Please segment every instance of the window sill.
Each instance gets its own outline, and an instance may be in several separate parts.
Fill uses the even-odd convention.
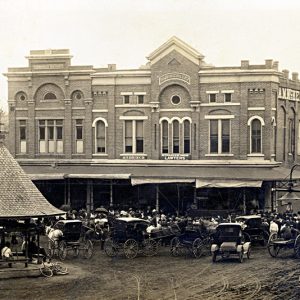
[[[105,157],[107,157],[109,155],[105,153],[93,153],[92,156]]]
[[[247,157],[264,157],[264,154],[260,153],[254,153],[250,154],[247,154]]]

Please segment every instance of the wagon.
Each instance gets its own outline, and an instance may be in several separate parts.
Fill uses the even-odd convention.
[[[124,253],[126,258],[132,259],[136,257],[140,253],[146,256],[152,256],[157,254],[158,248],[158,242],[151,238],[150,238],[145,229],[151,224],[149,222],[143,219],[130,217],[121,217],[115,219],[112,223],[112,229],[111,227],[110,237],[105,240],[104,246],[104,250],[107,255],[113,258],[121,252]]]
[[[60,240],[56,242],[50,239],[49,240],[49,249],[48,254],[50,258],[56,254],[61,260],[65,259],[68,253],[72,252],[73,257],[78,257],[80,253],[84,258],[88,259],[92,257],[93,253],[93,245],[91,241],[87,239],[82,239],[82,222],[79,220],[60,220],[51,228],[58,229],[62,231],[63,235]]]
[[[245,238],[243,234],[241,224],[237,223],[222,223],[217,226],[216,231],[213,238],[214,240],[212,246],[211,244],[212,261],[216,263],[217,256],[221,256],[223,258],[228,258],[232,256],[238,257],[239,261],[243,262],[244,255],[247,255],[247,258],[250,258],[251,242],[245,242]]]
[[[263,246],[266,246],[268,242],[269,238],[268,228],[264,225],[262,221],[262,217],[259,215],[247,215],[243,216],[238,216],[236,219],[237,222],[242,223],[246,225],[244,229],[243,227],[243,232],[245,236],[253,244],[254,243],[258,243]]]
[[[179,236],[174,237],[171,241],[170,247],[170,251],[171,255],[175,257],[187,252],[190,253],[197,258],[201,257],[205,252],[209,252],[210,242],[210,235],[204,232],[200,226],[194,226],[185,229]]]
[[[300,258],[300,235],[298,231],[295,231],[293,235],[291,238],[287,238],[280,234],[273,232],[270,236],[267,247],[269,254],[273,257],[277,257],[280,251],[285,250],[293,250],[296,258]]]

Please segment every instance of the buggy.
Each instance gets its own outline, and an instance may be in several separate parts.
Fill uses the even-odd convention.
[[[190,226],[183,229],[180,235],[175,237],[171,240],[170,249],[171,255],[176,257],[183,253],[189,252],[190,253],[197,258],[201,257],[205,252],[209,252],[210,242],[210,235],[200,226]]]
[[[262,218],[260,215],[244,215],[246,216],[242,216],[236,217],[236,222],[245,224],[245,228],[243,228],[243,232],[245,236],[252,243],[256,243],[256,242],[262,245],[262,246],[266,246],[269,238],[268,227],[263,225]]]
[[[64,260],[69,252],[72,251],[73,257],[78,257],[80,253],[84,258],[88,259],[92,257],[93,253],[93,246],[92,242],[88,239],[82,238],[82,221],[78,220],[59,220],[51,229],[58,229],[62,231],[63,235],[59,240],[60,241],[55,241],[49,238],[49,248],[48,255],[50,258],[56,254],[62,260]]]
[[[216,231],[213,238],[213,244],[211,245],[212,261],[216,262],[218,254],[223,258],[227,258],[233,255],[237,256],[240,262],[243,262],[244,255],[247,255],[247,258],[250,258],[251,244],[250,242],[245,242],[245,238],[243,234],[241,224],[237,223],[222,223],[217,226]]]
[[[293,228],[291,230],[291,235],[289,236],[285,236],[282,232],[278,234],[274,232],[270,235],[267,247],[269,252],[270,256],[275,257],[277,257],[281,249],[282,250],[286,250],[293,249],[295,257],[300,259],[300,235],[298,230]]]
[[[104,249],[106,254],[111,257],[115,257],[120,251],[123,251],[126,257],[132,259],[136,257],[140,252],[146,256],[152,256],[157,254],[158,248],[158,242],[151,238],[150,238],[145,229],[151,224],[149,222],[143,219],[130,217],[121,217],[115,219],[112,223],[110,237],[106,239],[104,245]]]

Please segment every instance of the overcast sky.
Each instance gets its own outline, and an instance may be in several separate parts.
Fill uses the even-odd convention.
[[[136,68],[147,62],[146,56],[174,35],[185,41],[205,56],[205,61],[216,66],[239,66],[242,59],[249,59],[251,63],[264,63],[265,59],[271,58],[279,61],[279,70],[288,69],[292,72],[300,72],[300,1],[293,0],[148,0],[12,0],[0,0],[0,73],[6,72],[8,67],[27,67],[26,57],[32,49],[69,48],[73,55],[72,64],[89,64],[99,67],[115,62],[118,68]],[[7,88],[6,77],[0,75],[0,106],[7,110]]]

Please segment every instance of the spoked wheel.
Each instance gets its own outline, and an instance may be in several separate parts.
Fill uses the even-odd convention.
[[[74,246],[72,247],[73,253],[73,257],[76,258],[79,256],[79,247],[78,246]]]
[[[215,250],[212,254],[212,262],[216,262],[217,258],[217,253]]]
[[[61,241],[60,243],[59,241],[58,250],[58,256],[60,260],[65,260],[67,255],[67,245],[65,241]]]
[[[239,255],[238,259],[239,257],[239,262],[242,263],[243,261],[243,255],[244,257],[243,249],[240,253],[239,251]]]
[[[90,259],[92,257],[93,253],[93,242],[92,244],[91,240],[86,240],[84,244],[83,251],[83,257],[86,259]]]
[[[143,254],[148,257],[156,255],[158,252],[158,243],[153,239],[147,239],[142,242],[143,249]]]
[[[300,235],[298,235],[295,241],[294,248],[295,257],[299,259],[300,257]]]
[[[278,254],[280,250],[279,246],[274,243],[274,242],[278,237],[277,233],[272,233],[269,238],[268,242],[268,246],[267,246],[269,254],[273,257],[277,257]]]
[[[55,252],[55,243],[54,241],[49,239],[48,246],[48,251],[47,255],[50,259],[54,256]]]
[[[178,237],[175,237],[171,240],[170,245],[170,251],[172,256],[176,257],[180,255],[180,242]]]
[[[138,253],[138,244],[136,240],[132,239],[128,239],[124,244],[124,251],[126,258],[132,259],[136,257]]]
[[[251,253],[251,245],[248,249],[247,254],[247,258],[250,259]]]
[[[113,240],[114,239],[108,238],[107,238],[104,243],[104,250],[107,256],[111,257],[115,257],[116,256],[118,251],[118,247],[117,246]]]
[[[204,253],[204,245],[205,247],[203,240],[199,239],[201,238],[196,238],[198,239],[195,239],[192,245],[192,251],[194,255],[196,258],[200,258]]]
[[[261,244],[262,246],[266,246],[268,244],[269,238],[270,237],[268,232],[267,231],[263,231],[261,235]]]
[[[52,272],[51,268],[48,267],[44,265],[45,266],[40,267],[40,270],[39,268],[41,275],[43,275],[45,277],[52,277],[53,275],[53,270]]]

